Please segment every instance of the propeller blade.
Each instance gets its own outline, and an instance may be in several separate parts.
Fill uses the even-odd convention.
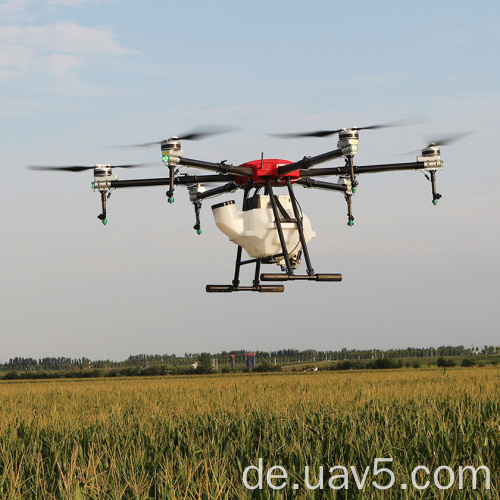
[[[336,130],[323,130],[311,132],[299,133],[282,133],[266,134],[272,137],[288,139],[286,138],[314,137],[325,137],[341,132],[341,128]]]
[[[110,166],[113,168],[139,168],[151,166],[158,166],[158,163],[157,163],[147,162],[149,163],[133,164],[113,165]]]
[[[136,144],[124,146],[111,146],[114,147],[118,148],[127,147],[148,147],[154,145],[159,145],[164,141],[155,141],[157,142],[152,142],[146,143]]]
[[[40,166],[30,165],[25,168],[30,170],[41,171],[65,171],[78,172],[86,170],[90,170],[94,168],[94,166],[76,166],[78,165],[72,166]]]
[[[413,118],[405,119],[362,127],[351,127],[347,130],[371,130],[376,129],[420,124],[427,121],[420,117],[415,117]],[[345,129],[337,129],[335,130],[323,130],[311,132],[299,133],[271,134],[267,134],[274,137],[283,138],[314,137],[326,137],[340,132]]]
[[[453,144],[458,141],[467,136],[472,134],[472,132],[461,132],[463,133],[458,133],[451,135],[444,135],[432,138],[433,139],[426,138],[426,141],[430,141],[427,147],[434,146],[445,146]]]
[[[236,127],[216,125],[203,125],[184,134],[179,136],[175,136],[159,141],[131,145],[128,147],[148,147],[154,145],[161,145],[164,141],[172,139],[176,139],[180,141],[187,140],[200,140],[211,136],[238,130],[240,129]]]
[[[86,170],[92,170],[98,165],[90,166],[83,166],[79,165],[67,166],[44,166],[30,165],[25,168],[30,170],[41,171],[63,171],[78,172]],[[157,164],[149,163],[142,164],[135,164],[113,165],[109,165],[110,167],[115,168],[134,168],[151,166]]]
[[[421,149],[399,154],[396,156],[402,156],[412,154],[417,154],[421,153],[422,149],[434,146],[441,147],[450,145],[455,143],[467,136],[473,134],[473,132],[464,132],[458,133],[452,135],[448,135],[434,136],[432,140],[430,137],[425,138],[425,142],[429,143]]]
[[[239,130],[237,127],[226,126],[214,125],[205,125],[197,128],[183,135],[178,137],[179,140],[200,140],[210,136],[229,132]]]
[[[359,130],[365,130],[386,128],[395,127],[414,125],[428,123],[428,120],[421,117],[413,117],[411,118],[403,119],[364,127],[353,127],[354,129]]]

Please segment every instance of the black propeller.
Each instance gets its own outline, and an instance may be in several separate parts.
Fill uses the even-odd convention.
[[[463,138],[467,136],[472,134],[474,132],[463,132],[450,135],[445,135],[430,137],[426,137],[424,141],[429,143],[423,148],[418,150],[414,150],[409,152],[398,154],[398,156],[402,156],[412,154],[416,154],[427,148],[438,148],[442,146],[446,146],[451,145],[459,141]]]
[[[235,127],[214,125],[204,125],[190,131],[180,136],[174,136],[160,141],[131,145],[131,147],[145,147],[162,144],[164,142],[169,140],[174,139],[181,141],[186,140],[200,140],[210,136],[229,132],[234,131],[239,129]]]
[[[68,166],[41,166],[31,165],[26,167],[27,169],[39,171],[65,171],[78,172],[86,170],[92,170],[100,165],[88,166],[82,166],[78,165]],[[108,165],[112,168],[132,168],[145,167],[150,166],[155,164],[151,163],[145,163],[143,164],[136,164],[114,165]],[[107,165],[102,165],[107,167]]]
[[[370,130],[383,128],[403,126],[423,123],[426,121],[419,117],[415,118],[400,120],[379,124],[362,127],[353,127],[347,129],[349,130]],[[313,131],[315,132],[297,133],[273,134],[268,134],[268,135],[279,138],[288,138],[311,137],[326,137],[340,132],[346,128],[341,129]]]
[[[425,147],[438,146],[445,146],[453,144],[456,142],[469,135],[473,132],[461,132],[463,133],[458,133],[451,135],[444,135],[432,138],[432,139],[427,138],[426,141],[429,141],[429,144]]]

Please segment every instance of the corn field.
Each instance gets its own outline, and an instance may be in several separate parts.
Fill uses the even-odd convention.
[[[295,373],[273,374],[239,374],[184,377],[8,382],[0,382],[0,498],[128,499],[351,498],[500,498],[500,370],[496,368],[470,369]],[[477,489],[473,489],[472,473],[464,474],[462,486],[458,480],[459,467],[487,466],[491,473],[490,489],[486,489],[485,473],[477,472]],[[395,479],[391,486],[389,473],[375,474],[374,460],[386,459],[377,466],[391,469]],[[419,488],[412,486],[412,471],[418,466],[426,466],[413,474]],[[456,475],[453,482],[449,472],[438,468],[446,465]],[[331,477],[348,473],[348,479]],[[435,486],[434,474],[439,483],[447,488]],[[254,489],[246,488],[243,476]]]

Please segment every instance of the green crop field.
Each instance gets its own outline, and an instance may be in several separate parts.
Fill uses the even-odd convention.
[[[208,376],[5,382],[0,382],[0,498],[188,499],[287,498],[500,498],[500,368],[377,371],[218,375]],[[467,466],[477,469],[477,485],[473,490],[474,473]],[[490,469],[489,490],[486,472],[480,466]],[[377,467],[391,470],[377,474]]]

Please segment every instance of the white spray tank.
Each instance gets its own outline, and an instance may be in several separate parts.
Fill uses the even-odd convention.
[[[235,244],[243,247],[251,258],[258,258],[269,257],[282,253],[281,245],[269,195],[258,195],[246,200],[245,210],[238,211],[233,200],[211,206],[217,227]],[[278,204],[287,215],[280,213],[280,219],[287,250],[293,269],[299,265],[302,247],[293,213],[293,209],[290,196],[276,196]],[[302,213],[302,221],[304,237],[307,244],[315,236],[309,218]],[[281,266],[285,264],[283,256],[271,260]]]

